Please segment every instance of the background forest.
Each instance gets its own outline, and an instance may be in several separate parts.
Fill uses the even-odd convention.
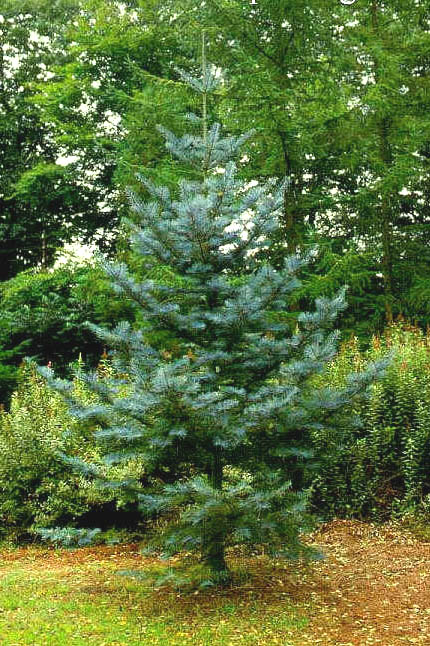
[[[239,178],[251,186],[285,178],[279,224],[257,260],[281,268],[287,256],[319,248],[318,256],[301,270],[301,285],[293,294],[286,317],[293,332],[300,312],[318,298],[331,296],[347,284],[347,305],[337,321],[344,346],[318,382],[343,387],[348,373],[395,349],[393,362],[372,391],[369,402],[348,409],[350,421],[360,412],[363,425],[344,422],[337,430],[315,427],[312,440],[322,459],[300,471],[296,485],[308,487],[317,514],[384,518],[418,509],[425,514],[429,511],[430,385],[429,323],[430,319],[430,22],[425,2],[371,0],[346,6],[334,0],[207,0],[202,4],[191,0],[0,0],[0,400],[4,410],[0,427],[0,516],[7,531],[20,539],[37,528],[63,525],[137,528],[137,502],[118,491],[101,492],[83,475],[72,474],[57,456],[58,449],[101,464],[101,458],[88,430],[74,424],[63,401],[23,359],[54,367],[57,375],[74,378],[83,402],[90,403],[93,396],[79,376],[80,365],[96,369],[104,379],[112,369],[103,344],[87,326],[87,322],[110,328],[127,319],[135,330],[146,324],[138,307],[114,291],[101,266],[100,257],[126,262],[137,278],[154,277],[172,286],[176,279],[163,264],[150,268],[127,244],[133,219],[126,193],[128,186],[146,200],[149,192],[136,176],[138,172],[171,188],[191,174],[170,155],[156,126],[162,124],[180,135],[187,131],[183,113],[200,111],[200,102],[177,70],[200,73],[202,32],[206,33],[207,55],[223,78],[208,104],[209,115],[233,138],[252,128],[256,134],[244,144],[238,167]],[[174,352],[175,340],[159,331],[155,343],[167,354]],[[143,466],[137,459],[118,477],[133,475],[144,480]]]

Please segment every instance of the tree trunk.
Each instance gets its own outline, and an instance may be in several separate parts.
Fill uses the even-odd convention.
[[[41,236],[41,267],[44,272],[47,268],[47,250],[46,233],[44,225],[43,226]]]
[[[297,230],[297,219],[295,209],[296,205],[294,196],[291,191],[289,186],[287,186],[284,191],[283,202],[283,212],[282,216],[283,234],[284,240],[287,246],[288,254],[295,254],[297,251],[298,239]],[[290,178],[292,170],[291,161],[288,152],[288,147],[286,137],[286,133],[282,131],[278,131],[282,146],[284,161],[285,177]]]
[[[230,578],[230,574],[225,559],[225,533],[222,527],[217,532],[216,523],[210,522],[208,527],[203,537],[202,556],[205,563],[209,568],[217,583],[226,583]],[[223,467],[219,448],[214,446],[212,464],[210,475],[212,487],[221,493],[223,481]]]
[[[389,324],[393,322],[393,315],[392,306],[394,294],[393,281],[393,266],[392,239],[393,235],[391,219],[391,213],[389,195],[386,194],[382,196],[381,215],[382,260],[381,265],[384,283],[384,295],[386,319]],[[379,152],[380,158],[387,169],[392,165],[393,161],[392,151],[389,140],[390,119],[385,115],[380,118],[377,129],[379,138]],[[374,0],[371,7],[372,27],[375,36],[379,38],[378,6],[376,0]],[[380,80],[379,60],[375,59],[375,79],[378,84]]]
[[[393,323],[393,313],[392,309],[393,295],[393,277],[392,246],[391,242],[392,234],[391,228],[390,213],[388,205],[388,201],[385,197],[382,207],[382,243],[383,247],[382,266],[382,271],[384,279],[384,294],[386,318],[388,324]]]
[[[229,579],[229,574],[225,558],[224,534],[222,533],[214,534],[210,536],[206,536],[203,547],[203,559],[205,563],[209,568],[214,577],[217,582],[221,582]]]

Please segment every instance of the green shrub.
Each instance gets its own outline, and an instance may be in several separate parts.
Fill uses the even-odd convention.
[[[369,350],[361,352],[356,339],[347,342],[321,379],[329,386],[340,386],[352,370],[362,371],[369,361],[377,359],[388,352],[393,352],[393,360],[383,379],[373,385],[368,400],[350,409],[339,432],[323,426],[313,432],[314,444],[321,459],[319,471],[314,481],[314,506],[328,515],[388,517],[394,513],[401,514],[409,509],[429,504],[430,490],[430,334],[399,323],[388,328],[382,338],[375,337]],[[361,426],[355,423],[357,415],[361,418]]]
[[[122,508],[124,516],[133,515],[133,502],[123,496],[120,490],[100,489],[88,478],[71,470],[61,457],[61,452],[78,457],[92,463],[100,463],[100,458],[92,432],[71,418],[63,399],[47,387],[33,365],[29,364],[22,368],[19,387],[12,397],[10,412],[0,412],[0,523],[4,533],[19,539],[30,536],[39,528],[68,524],[79,526],[86,520],[90,526],[94,516],[101,518],[104,528],[114,527]],[[142,477],[143,469],[141,463],[130,461],[123,473],[118,474],[116,467],[109,467],[115,478],[133,476]],[[83,384],[76,378],[75,383],[82,398],[87,401],[94,396],[87,393]]]

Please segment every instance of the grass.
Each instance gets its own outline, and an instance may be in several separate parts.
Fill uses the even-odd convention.
[[[156,590],[135,580],[117,576],[116,571],[142,565],[142,558],[130,548],[118,547],[64,552],[33,549],[4,552],[0,570],[0,646],[152,646],[237,646],[292,646],[300,643],[299,636],[307,624],[304,605],[291,603],[288,592],[282,589],[283,582],[267,562],[259,564],[257,579],[251,577],[247,584],[224,591],[209,590],[196,593],[179,593],[165,589]],[[264,569],[268,578],[260,579]]]

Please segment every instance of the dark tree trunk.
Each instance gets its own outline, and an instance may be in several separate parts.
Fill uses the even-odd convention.
[[[203,537],[202,556],[205,563],[209,568],[217,583],[225,583],[230,579],[230,575],[225,558],[225,532],[222,526],[217,532],[216,521],[214,523],[210,522],[207,532]],[[212,487],[221,493],[223,481],[223,467],[220,449],[216,446],[213,452],[213,456],[210,475]]]
[[[386,194],[382,196],[381,212],[381,219],[382,257],[381,266],[384,283],[384,295],[386,319],[388,324],[392,323],[393,319],[393,311],[392,306],[394,298],[393,271],[393,241],[392,216],[389,195]],[[380,158],[387,169],[392,165],[393,159],[391,147],[389,139],[390,125],[390,120],[386,115],[382,115],[380,119],[377,127],[379,139],[379,152]],[[374,0],[371,7],[372,27],[375,36],[379,37],[379,29],[378,6],[376,0]],[[381,82],[381,78],[379,60],[375,58],[375,78],[377,83]]]
[[[203,547],[203,560],[215,577],[216,581],[227,580],[229,576],[228,568],[225,559],[225,555],[224,534],[220,533],[219,535],[215,534],[207,537]]]
[[[383,250],[382,261],[382,271],[384,278],[384,288],[386,317],[388,324],[392,323],[393,319],[392,305],[394,292],[393,285],[392,228],[390,203],[388,195],[383,195],[381,208],[382,226],[382,246]],[[389,123],[387,119],[383,119],[379,125],[380,147],[380,152],[381,158],[388,168],[392,163],[392,155],[391,148],[388,137],[389,127]]]
[[[287,186],[284,191],[282,222],[283,230],[283,236],[287,246],[288,255],[297,253],[298,238],[297,225],[298,227],[295,198],[290,186]],[[291,180],[292,165],[288,152],[288,147],[285,132],[279,131],[280,138],[282,147],[284,160],[285,176]]]

